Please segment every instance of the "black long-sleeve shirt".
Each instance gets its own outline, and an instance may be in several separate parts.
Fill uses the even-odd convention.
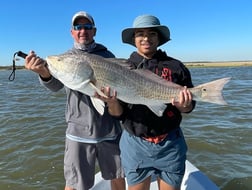
[[[171,130],[179,127],[182,120],[182,116],[180,112],[176,107],[171,104],[167,104],[167,108],[166,109],[161,117],[159,117],[150,110],[147,106],[143,105],[135,105],[123,104],[123,113],[121,118],[123,122],[123,127],[129,132],[137,136],[150,137],[158,136],[167,133]],[[152,59],[146,59],[140,55],[136,52],[133,52],[128,60],[131,68],[134,69],[143,68],[148,69],[162,77],[167,80],[189,88],[193,87],[191,76],[189,71],[182,62],[166,55],[166,53],[160,50],[158,50]],[[195,105],[195,101],[193,101],[193,109]]]

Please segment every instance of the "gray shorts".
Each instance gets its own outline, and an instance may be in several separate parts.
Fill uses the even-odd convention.
[[[88,190],[93,186],[94,182],[94,178],[96,165],[96,160],[98,164],[104,179],[108,180],[116,178],[124,177],[123,171],[122,169],[120,157],[119,142],[120,136],[115,140],[105,141],[95,144],[82,143],[73,141],[66,138],[65,152],[64,161],[64,174],[66,182],[66,186],[74,188],[80,190]]]

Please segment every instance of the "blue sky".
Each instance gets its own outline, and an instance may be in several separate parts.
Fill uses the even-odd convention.
[[[252,16],[251,12],[252,4],[252,0],[157,0],[153,1],[149,0],[127,0],[123,1],[119,0],[99,0],[95,1],[73,0],[9,0],[0,2],[0,65],[11,65],[14,52],[21,50],[25,52],[33,50],[41,57],[45,57],[49,55],[62,53],[73,47],[73,40],[70,34],[71,23],[71,19],[74,13],[81,10],[87,11],[94,17],[98,31],[95,38],[97,42],[102,43],[108,47],[117,57],[123,58],[127,58],[135,48],[127,44],[121,43],[121,32],[124,28],[131,27],[135,17],[144,14],[151,14],[157,16],[163,25],[167,25],[171,32],[171,41],[159,47],[167,52],[167,54],[184,62],[191,61],[227,61],[252,60]],[[21,65],[25,63],[21,61],[17,63]]]

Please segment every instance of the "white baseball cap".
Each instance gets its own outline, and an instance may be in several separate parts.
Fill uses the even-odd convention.
[[[75,14],[74,15],[72,18],[72,25],[73,27],[76,20],[77,19],[81,18],[85,18],[89,20],[91,24],[93,24],[95,26],[94,20],[92,16],[88,13],[84,11],[79,11],[81,12],[78,12]]]

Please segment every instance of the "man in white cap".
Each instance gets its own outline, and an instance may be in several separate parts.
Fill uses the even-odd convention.
[[[114,96],[110,99],[99,97],[108,103],[109,113],[122,121],[124,130],[120,141],[121,158],[128,185],[130,190],[144,190],[149,189],[152,176],[157,177],[158,185],[160,190],[179,190],[185,170],[185,166],[187,147],[180,125],[182,118],[182,113],[189,113],[194,109],[195,103],[190,92],[187,88],[193,87],[190,73],[183,63],[178,60],[168,56],[164,51],[158,50],[158,47],[170,40],[170,32],[167,26],[161,25],[157,17],[150,15],[141,15],[135,19],[132,28],[128,28],[122,31],[122,41],[136,47],[137,51],[132,53],[128,61],[132,69],[147,69],[169,81],[179,84],[186,87],[181,92],[178,100],[172,99],[161,117],[156,116],[146,105],[131,105],[121,102],[116,99],[116,92],[113,92]],[[104,91],[105,94],[110,94],[110,90],[107,86]]]
[[[119,145],[119,140],[122,132],[120,124],[118,120],[113,119],[110,115],[105,112],[102,116],[96,111],[91,102],[90,97],[77,91],[65,87],[67,97],[66,110],[66,119],[67,123],[66,138],[64,161],[64,174],[66,182],[65,190],[89,190],[94,184],[96,160],[99,165],[103,178],[107,180],[111,180],[111,190],[125,190],[125,185],[124,174],[121,165]],[[95,42],[94,37],[97,31],[93,17],[86,12],[80,11],[75,14],[72,19],[72,23],[71,34],[74,40],[74,48],[68,51],[73,53],[86,52],[99,55],[108,58],[115,57],[106,47]],[[39,74],[39,79],[42,85],[53,91],[57,91],[63,88],[65,86],[61,82],[52,76],[47,68],[44,60],[36,56],[35,52],[31,52],[26,58],[25,67]]]

